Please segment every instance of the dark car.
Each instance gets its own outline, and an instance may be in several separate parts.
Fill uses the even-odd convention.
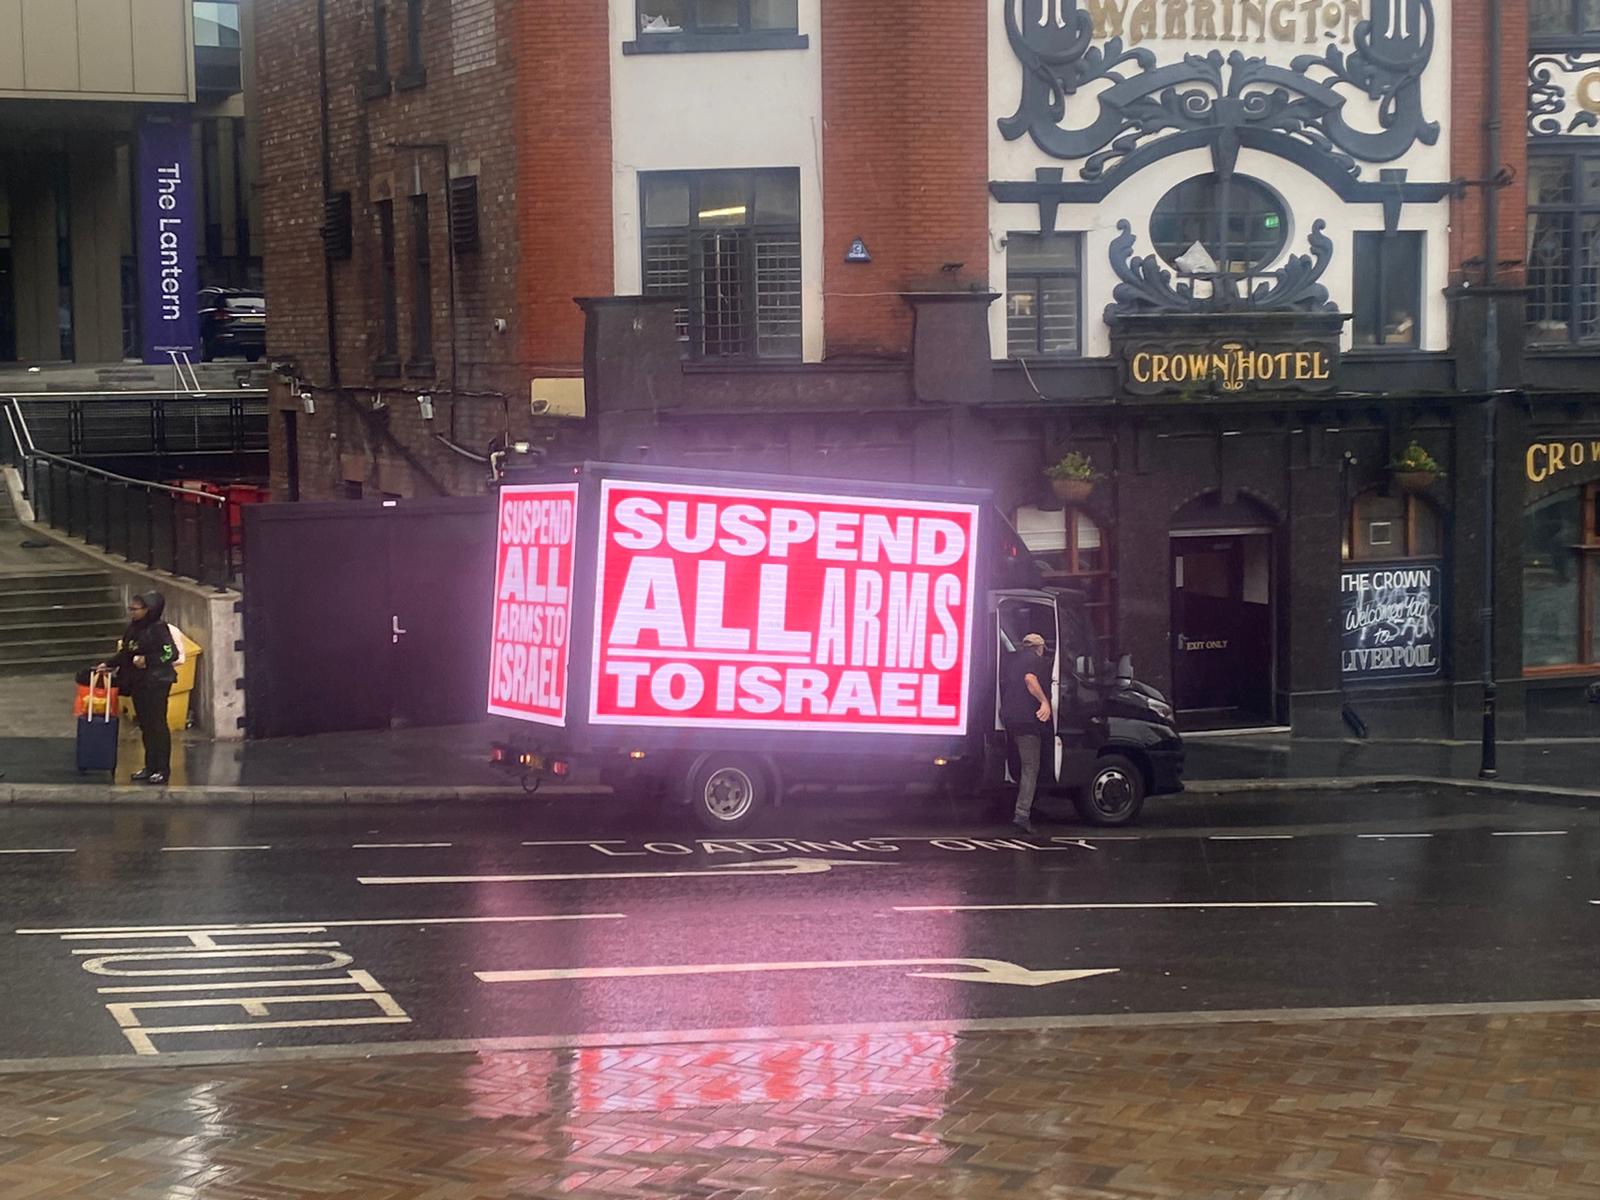
[[[202,289],[199,296],[199,311],[203,362],[226,356],[242,356],[251,363],[258,360],[265,354],[266,332],[266,306],[264,296],[256,290],[211,287]]]

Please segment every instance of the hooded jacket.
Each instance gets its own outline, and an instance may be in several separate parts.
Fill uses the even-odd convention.
[[[165,600],[158,591],[136,596],[148,608],[145,617],[130,623],[119,641],[118,652],[111,663],[117,670],[118,687],[129,693],[146,685],[171,685],[177,678],[175,667],[178,652],[170,629],[163,619]],[[134,666],[133,659],[141,655],[146,660],[143,667]]]

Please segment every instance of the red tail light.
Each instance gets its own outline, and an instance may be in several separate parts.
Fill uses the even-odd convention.
[[[568,762],[561,760],[553,760],[550,764],[550,770],[552,774],[558,777],[565,777],[569,772],[570,767]]]

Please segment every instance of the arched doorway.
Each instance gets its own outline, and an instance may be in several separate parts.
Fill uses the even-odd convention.
[[[1190,500],[1174,517],[1171,532],[1171,616],[1174,704],[1183,714],[1184,729],[1244,727],[1274,724],[1275,713],[1276,629],[1275,514],[1261,503],[1242,495],[1227,504],[1213,491]]]

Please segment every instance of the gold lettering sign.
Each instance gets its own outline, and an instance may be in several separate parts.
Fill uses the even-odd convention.
[[[1330,352],[1321,348],[1298,350],[1259,350],[1242,342],[1226,342],[1209,351],[1179,350],[1140,350],[1132,355],[1129,364],[1131,380],[1138,385],[1167,384],[1176,385],[1215,384],[1224,392],[1241,392],[1249,385],[1306,385],[1331,381]]]
[[[1553,476],[1572,469],[1600,463],[1600,440],[1564,440],[1533,443],[1527,449],[1525,460],[1525,475],[1529,483],[1540,483]]]
[[[1363,0],[1085,0],[1097,41],[1120,36],[1131,46],[1147,40],[1258,43],[1316,46],[1332,41],[1352,45],[1354,30],[1366,15]]]

